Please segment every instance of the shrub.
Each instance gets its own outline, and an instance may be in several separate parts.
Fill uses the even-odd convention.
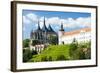
[[[58,61],[62,60],[66,60],[65,56],[63,55],[59,55],[59,57],[58,55],[56,60]]]
[[[56,36],[50,35],[49,38],[50,44],[54,45],[58,44],[58,37]]]
[[[32,51],[28,49],[23,49],[23,62],[27,62],[28,60],[32,58]]]
[[[49,55],[48,61],[52,61],[52,57],[50,56]]]
[[[47,56],[43,56],[41,60],[42,61],[48,61]]]
[[[37,51],[33,50],[32,51],[32,55],[34,55],[38,54]]]
[[[33,47],[34,46],[38,44],[39,44],[41,43],[37,40],[33,40],[32,43]]]
[[[29,39],[25,39],[24,41],[23,39],[23,48],[29,47],[29,44],[30,40]]]
[[[91,59],[91,48],[88,48],[88,49],[85,55],[86,59]]]
[[[80,59],[90,59],[91,57],[91,44],[92,43],[89,42],[85,43],[79,44],[78,50],[77,50],[79,58]]]
[[[76,51],[78,48],[78,44],[76,40],[74,39],[72,43],[71,42],[69,49],[70,47],[69,52],[69,54],[72,59],[76,59],[77,55],[77,51]]]
[[[77,50],[78,54],[78,58],[81,59],[85,59],[85,55],[82,48],[80,48]]]

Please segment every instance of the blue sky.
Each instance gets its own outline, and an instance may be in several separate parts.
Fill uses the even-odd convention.
[[[58,32],[60,28],[61,23],[62,23],[66,32],[69,31],[70,31],[83,28],[88,27],[92,26],[91,25],[91,14],[89,13],[75,12],[62,12],[48,11],[43,11],[29,10],[23,10],[23,14],[22,12],[23,18],[23,31],[22,29],[23,33],[23,39],[30,38],[30,33],[33,29],[33,31],[36,30],[37,26],[38,19],[40,21],[40,25],[41,29],[43,25],[44,16],[46,21],[46,25],[48,28],[49,23],[51,26],[54,30],[54,31]]]

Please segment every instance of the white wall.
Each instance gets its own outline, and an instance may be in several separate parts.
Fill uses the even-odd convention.
[[[12,73],[10,70],[10,1],[12,0],[0,0],[0,73]],[[91,73],[99,73],[100,71],[100,65],[99,67],[89,68],[83,68],[71,69],[67,69],[57,70],[39,71],[33,72],[36,73],[88,73],[86,72]],[[35,1],[43,1],[50,2],[65,3],[77,4],[92,5],[97,5],[97,0],[32,0]],[[100,56],[100,45],[98,48],[99,56]],[[98,38],[98,43],[100,43],[100,38]],[[99,30],[100,32],[100,25],[98,25]],[[100,57],[99,58],[99,65],[100,63]],[[32,72],[25,72],[28,73],[34,73]],[[100,36],[100,33],[97,35]],[[99,6],[100,8],[100,5]]]
[[[73,39],[76,39],[79,43],[82,42],[86,41],[84,42],[92,40],[91,39],[91,31],[89,32],[80,32],[79,34],[69,35],[64,35],[66,36],[62,35],[63,36],[59,37],[59,44],[63,44],[61,43],[64,42],[64,44],[68,44],[72,43]]]

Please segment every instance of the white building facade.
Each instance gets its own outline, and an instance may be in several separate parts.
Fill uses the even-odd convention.
[[[63,28],[63,26],[61,26],[61,30],[58,32],[59,38],[59,44],[68,44],[72,43],[75,38],[78,42],[78,43],[87,42],[91,40],[91,28],[84,28],[72,31],[68,32],[65,32]]]

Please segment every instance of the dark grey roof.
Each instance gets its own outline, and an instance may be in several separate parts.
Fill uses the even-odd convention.
[[[41,30],[39,23],[39,20],[38,23],[38,30]]]
[[[49,29],[49,32],[55,32],[49,24],[48,31]]]
[[[38,28],[33,32],[38,32],[43,30],[40,28],[39,21],[38,22]]]
[[[39,21],[38,22],[38,28],[33,32],[33,30],[31,31],[34,33],[41,32],[39,31],[46,32],[51,32],[56,33],[49,24],[48,28],[46,27],[45,18],[44,16],[44,20],[43,24],[44,24],[42,28],[40,28]]]
[[[61,24],[61,26],[60,31],[64,31],[63,24]]]
[[[44,24],[42,28],[42,30],[48,32],[49,31],[45,24],[45,16],[44,18],[44,23],[42,24]]]
[[[49,31],[45,24],[44,25],[42,28],[42,31],[44,31],[48,32]]]
[[[30,35],[31,39],[33,35],[33,30],[31,30]]]

